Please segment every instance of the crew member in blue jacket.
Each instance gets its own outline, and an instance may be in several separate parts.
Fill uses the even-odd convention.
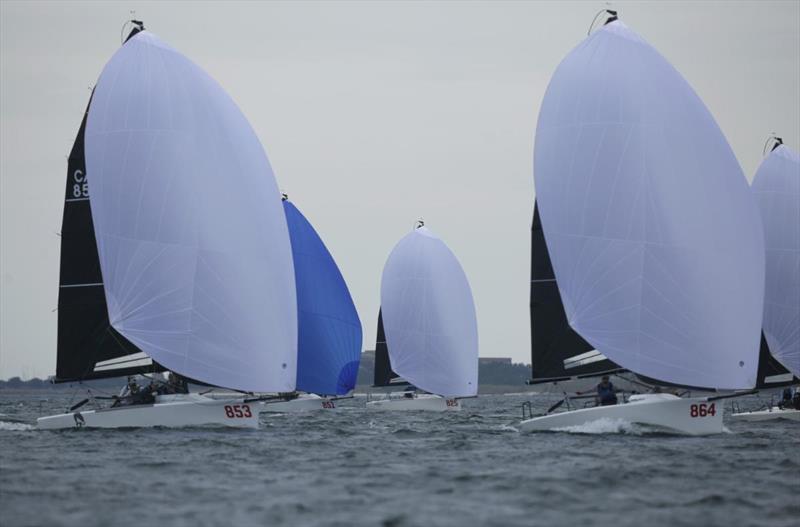
[[[603,375],[601,381],[596,387],[597,396],[596,401],[598,406],[616,405],[618,401],[615,388],[611,382],[608,375]],[[580,395],[591,392],[591,390],[581,392],[576,392]]]

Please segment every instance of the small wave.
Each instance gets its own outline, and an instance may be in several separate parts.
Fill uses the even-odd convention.
[[[519,433],[519,429],[518,429],[513,426],[505,424],[502,424],[498,426],[498,430],[506,432],[514,432]]]
[[[378,424],[375,420],[371,420],[368,424],[368,428],[372,429],[381,430],[389,430],[389,426]]]
[[[578,425],[562,427],[552,429],[555,431],[579,434],[628,434],[641,435],[641,430],[628,421],[621,419],[601,418],[596,420]]]
[[[25,423],[4,421],[0,421],[0,431],[22,431],[33,430],[35,427],[32,425]]]
[[[412,438],[417,437],[424,434],[412,429],[406,428],[401,428],[394,431],[393,435],[404,438]]]

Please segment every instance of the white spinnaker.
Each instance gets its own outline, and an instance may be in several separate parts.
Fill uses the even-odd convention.
[[[293,264],[288,231],[275,179],[264,150],[243,114],[223,89],[198,66],[148,32],[140,32],[119,49],[105,67],[97,83],[89,111],[85,140],[87,175],[90,182],[91,206],[111,325],[157,362],[186,376],[215,385],[242,390],[268,392],[294,390],[296,374],[297,319]]]
[[[412,384],[428,392],[451,397],[476,395],[478,385],[478,340],[476,314],[472,295],[467,278],[456,257],[444,243],[425,227],[420,227],[400,240],[391,253],[383,270],[381,286],[381,303],[382,315],[392,369]]]
[[[763,327],[771,354],[796,376],[800,376],[800,155],[783,145],[773,150],[762,162],[753,180],[752,187],[759,205],[764,226],[766,253],[766,280]]]
[[[554,73],[541,107],[536,136],[534,167],[537,199],[550,255],[570,325],[599,351],[627,369],[659,380],[686,385],[726,389],[751,388],[756,382],[764,287],[764,241],[758,210],[738,162],[711,114],[682,76],[651,46],[618,20],[600,28],[569,53]]]

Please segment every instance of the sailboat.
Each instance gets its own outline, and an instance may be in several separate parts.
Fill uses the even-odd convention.
[[[763,373],[759,372],[759,389],[800,384],[800,281],[800,155],[784,145],[781,138],[774,137],[772,149],[759,166],[751,186],[758,202],[764,229],[766,252],[766,279],[763,324],[761,343],[761,360],[769,369]],[[767,408],[749,412],[733,411],[731,419],[746,421],[761,421],[777,419],[787,419],[800,420],[800,409],[770,404]]]
[[[226,92],[199,67],[133,20],[134,27],[123,44],[106,65],[94,89],[69,159],[62,232],[58,320],[57,369],[55,382],[77,382],[130,375],[147,375],[166,370],[195,382],[241,392],[290,393],[295,389],[297,352],[297,312],[290,240],[278,190],[266,154],[247,120]],[[61,414],[38,418],[38,428],[175,426],[216,425],[257,428],[260,401],[239,393],[217,400],[197,393],[152,394],[147,404],[123,404],[127,399],[111,396],[115,403],[103,408],[93,394]]]
[[[264,412],[300,412],[314,410],[335,410],[337,398],[348,395],[355,387],[359,367],[362,341],[362,328],[356,309],[346,283],[336,263],[320,237],[311,224],[292,202],[284,194],[283,203],[291,241],[297,293],[298,319],[298,341],[297,390],[303,392],[292,400],[265,405]]]
[[[414,230],[399,241],[390,254],[383,270],[381,286],[381,303],[376,350],[376,384],[395,385],[404,381],[409,384],[406,391],[391,393],[387,399],[367,401],[367,408],[382,410],[415,410],[444,411],[461,409],[460,398],[477,396],[478,380],[478,338],[476,314],[471,290],[466,276],[456,257],[442,240],[420,222]]]
[[[695,435],[719,433],[723,430],[720,399],[755,386],[763,304],[764,244],[758,209],[737,160],[709,111],[680,74],[650,45],[610,12],[606,24],[592,33],[565,57],[552,77],[539,113],[534,158],[536,201],[543,234],[568,326],[586,342],[569,351],[580,361],[580,351],[600,360],[581,367],[622,368],[665,384],[732,392],[724,395],[682,398],[670,393],[636,393],[620,404],[546,413],[520,422],[522,431],[558,430],[603,419],[620,420]]]

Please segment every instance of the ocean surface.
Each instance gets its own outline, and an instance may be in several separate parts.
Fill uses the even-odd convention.
[[[619,423],[607,423],[561,432],[526,434],[517,432],[521,402],[529,400],[541,411],[559,398],[555,395],[492,395],[464,401],[461,413],[385,413],[365,410],[363,397],[340,402],[341,411],[261,416],[261,430],[236,430],[215,428],[39,431],[33,426],[36,417],[62,411],[69,401],[70,392],[33,391],[25,392],[0,391],[0,524],[4,526],[317,526],[673,526],[797,526],[800,515],[800,424],[795,422],[727,423],[727,434],[697,438],[670,435]],[[743,407],[755,407],[765,400],[750,396],[739,401]]]

